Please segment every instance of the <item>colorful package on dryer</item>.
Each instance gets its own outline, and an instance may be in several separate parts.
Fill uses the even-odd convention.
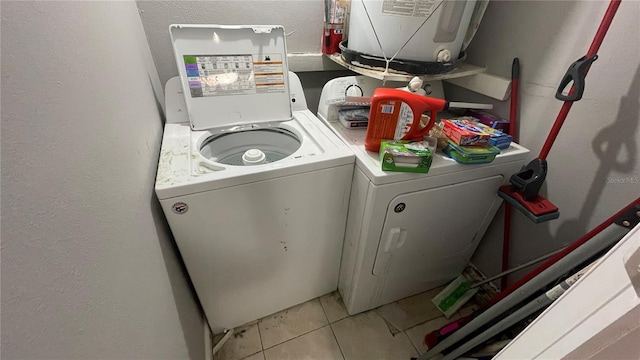
[[[428,173],[432,160],[432,154],[429,148],[428,142],[422,141],[394,140],[381,140],[380,150],[379,154],[382,165],[382,170],[385,171],[411,172],[416,173]]]
[[[482,123],[492,128],[497,129],[507,134],[509,133],[509,121],[494,115],[482,110],[470,110],[465,111],[467,116],[471,116],[479,120],[478,122]]]
[[[350,106],[348,107],[341,107],[338,111],[339,120],[345,128],[367,128],[369,119],[370,106]]]
[[[468,146],[486,146],[489,144],[490,134],[484,131],[474,121],[466,119],[454,119],[450,120],[442,120],[444,134],[452,141],[456,144]]]
[[[475,123],[479,128],[490,135],[489,142],[490,145],[497,147],[500,149],[507,149],[510,145],[513,138],[512,136],[505,133],[500,130],[492,128],[484,124],[480,123]]]
[[[468,146],[462,146],[457,144],[450,140],[449,143],[442,151],[457,162],[464,164],[479,164],[492,162],[499,153],[500,155],[500,149],[490,145],[488,147]]]

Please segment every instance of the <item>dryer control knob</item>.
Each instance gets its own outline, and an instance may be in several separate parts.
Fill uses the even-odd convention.
[[[255,165],[264,163],[266,159],[266,156],[261,150],[257,149],[249,149],[243,154],[242,159],[243,163],[246,165]]]
[[[363,91],[361,87],[356,84],[351,84],[346,87],[345,92],[345,96],[362,97],[363,95]]]

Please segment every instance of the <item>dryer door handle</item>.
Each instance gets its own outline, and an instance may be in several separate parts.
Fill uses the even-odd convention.
[[[384,252],[389,252],[404,245],[406,238],[406,231],[399,228],[392,228],[387,235],[387,239],[386,239],[384,248]]]
[[[400,228],[392,228],[387,233],[385,238],[380,242],[372,273],[377,276],[388,273],[391,262],[393,249],[394,250],[401,247],[406,243],[407,231]]]

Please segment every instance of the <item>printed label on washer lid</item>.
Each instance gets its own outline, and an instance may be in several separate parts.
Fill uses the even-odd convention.
[[[414,17],[427,17],[431,15],[437,4],[436,0],[383,0],[381,13],[387,15],[407,16]]]
[[[284,71],[282,54],[267,54],[265,55],[254,55],[254,65],[256,92],[261,93],[285,92],[285,87]]]
[[[253,55],[247,54],[238,54],[236,55],[187,55],[183,56],[190,93],[192,98],[216,96],[239,95],[247,95],[259,93],[285,92],[282,54]]]

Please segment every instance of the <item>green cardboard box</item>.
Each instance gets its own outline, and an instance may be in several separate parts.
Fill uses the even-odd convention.
[[[379,154],[383,171],[409,172],[416,173],[428,173],[432,161],[432,154],[428,147],[428,143],[424,141],[390,140],[382,140]]]

